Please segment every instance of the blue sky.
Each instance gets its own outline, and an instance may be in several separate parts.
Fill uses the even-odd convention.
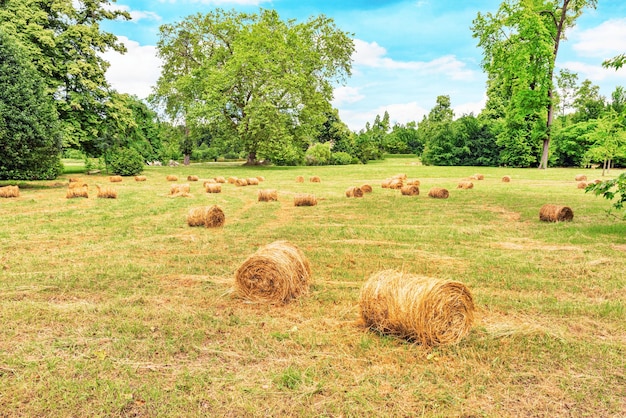
[[[143,99],[149,94],[159,75],[159,62],[155,55],[159,25],[183,20],[188,15],[207,12],[217,7],[255,13],[260,8],[275,9],[283,19],[305,20],[312,15],[323,14],[333,19],[340,29],[353,34],[356,50],[353,59],[353,74],[345,86],[337,86],[333,103],[348,126],[356,132],[387,110],[393,123],[419,121],[434,105],[438,95],[450,96],[456,116],[472,112],[477,114],[484,104],[486,77],[480,67],[482,52],[472,37],[470,27],[478,12],[495,12],[502,0],[392,0],[388,1],[326,0],[311,1],[284,0],[119,0],[112,6],[131,12],[133,21],[103,23],[103,29],[117,35],[130,51],[123,56],[108,52],[105,57],[112,65],[106,75],[114,88],[121,92],[134,94]],[[600,68],[603,60],[626,51],[626,0],[599,0],[597,9],[586,9],[561,46],[557,62],[557,68],[566,68],[577,73],[580,81],[587,79],[600,86],[602,95],[609,97],[617,85],[626,87],[626,68],[617,72]]]

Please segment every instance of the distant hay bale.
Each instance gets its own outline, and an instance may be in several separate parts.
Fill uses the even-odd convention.
[[[566,206],[562,206],[551,204],[545,204],[540,208],[539,217],[540,221],[549,222],[558,222],[569,221],[573,220],[574,215],[572,209]]]
[[[428,346],[455,344],[462,340],[471,330],[475,308],[472,295],[468,288],[460,282],[407,274],[392,270],[385,270],[371,275],[361,289],[359,302],[361,318],[368,327],[384,334],[392,335]]]
[[[365,184],[360,187],[364,194],[365,193],[372,193],[372,190],[373,192],[372,186],[368,185],[369,184]]]
[[[401,190],[401,194],[405,196],[418,196],[419,194],[419,187],[414,185],[406,185],[408,186],[404,186],[399,190]]]
[[[186,194],[190,193],[190,185],[188,184],[172,184],[170,187],[170,195],[175,196]]]
[[[262,176],[258,176],[256,177],[259,182],[261,182],[265,181],[265,178]]]
[[[174,175],[167,175],[166,178],[167,181],[178,181],[178,177]]]
[[[503,176],[502,178],[502,182],[506,182],[507,183],[511,181],[511,177],[507,175],[508,176]]]
[[[70,177],[69,179],[69,183],[74,183],[83,181],[79,178],[75,177]]]
[[[585,189],[587,187],[588,183],[584,181],[581,181],[577,183],[577,188],[580,189]]]
[[[79,182],[71,182],[67,185],[69,189],[80,188],[84,187],[87,188],[89,187],[88,184],[81,181],[77,181]]]
[[[88,198],[88,188],[86,187],[79,187],[75,188],[68,188],[66,195],[67,200],[68,199],[73,198]]]
[[[96,185],[97,191],[97,197],[100,198],[107,198],[116,199],[118,195],[116,190],[110,187],[103,187],[103,188],[98,185]]]
[[[278,195],[277,190],[273,189],[266,189],[262,190],[258,190],[258,201],[261,202],[267,202],[278,201]]]
[[[396,190],[400,190],[404,186],[403,181],[402,179],[397,178],[395,179],[391,179],[391,180],[388,185],[388,188]]]
[[[383,188],[389,188],[392,181],[393,180],[389,178],[382,181],[381,186]]]
[[[20,195],[19,186],[15,185],[16,186],[7,185],[9,186],[0,187],[0,198],[10,198],[19,197]]]
[[[582,174],[580,174],[575,176],[575,181],[579,182],[582,181],[587,181],[587,176]]]
[[[226,183],[226,181],[225,177],[221,176],[218,176],[213,179],[216,183],[220,183],[222,184]]]
[[[122,176],[116,175],[114,176],[110,176],[109,179],[110,182],[122,182],[123,180]]]
[[[295,180],[298,183],[303,183],[305,179],[304,178],[303,176],[297,176]]]
[[[260,248],[243,262],[236,272],[235,277],[235,291],[242,298],[249,301],[258,302],[284,304],[309,292],[311,277],[311,270],[309,262],[305,255],[299,248],[287,241],[276,241]]]
[[[247,179],[242,178],[238,178],[235,183],[236,186],[247,186],[248,184]]]
[[[221,184],[214,183],[210,183],[205,185],[205,189],[206,193],[221,193],[222,191],[222,189]]]
[[[294,198],[294,206],[316,206],[317,204],[317,199],[315,195],[309,194],[296,194]]]
[[[139,175],[134,177],[136,182],[142,182],[147,180],[147,177],[143,175]]]
[[[460,183],[459,181],[457,188],[460,189],[471,189],[475,186],[474,185],[471,181],[461,181]]]
[[[408,180],[403,184],[408,185],[413,185],[419,187],[421,184],[420,180],[416,179],[410,179],[412,180]]]
[[[195,175],[190,175],[187,177],[187,181],[199,181],[199,177]]]
[[[228,183],[231,184],[236,184],[237,178],[235,177],[229,177],[227,180]]]
[[[484,175],[482,174],[474,174],[472,177],[477,180],[484,180]]]
[[[212,227],[222,227],[225,222],[225,215],[222,209],[218,205],[214,205],[209,207],[207,212],[205,224],[207,228]]]
[[[256,178],[247,178],[247,184],[250,185],[259,185],[259,180]]]
[[[310,178],[310,182],[315,183],[321,183],[321,178],[318,176],[311,176]]]
[[[205,187],[206,188],[208,184],[217,184],[217,181],[213,179],[207,179],[209,180],[204,180],[203,183],[203,187]]]
[[[602,180],[598,179],[595,179],[594,182],[595,184],[599,184],[602,183]]]
[[[428,196],[432,198],[447,199],[449,196],[449,191],[444,188],[434,187],[432,188],[431,188],[428,194]]]
[[[354,187],[354,186],[348,188],[345,193],[347,198],[353,197],[357,198],[359,197],[363,197],[364,194],[361,188],[359,187]]]

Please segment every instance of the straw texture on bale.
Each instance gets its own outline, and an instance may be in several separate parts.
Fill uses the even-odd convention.
[[[147,179],[147,177],[142,175],[137,175],[139,176],[135,176],[135,181],[140,182],[146,181]]]
[[[74,177],[70,177],[69,179],[69,183],[81,182],[82,180],[79,178]]]
[[[265,181],[265,178],[262,176],[258,176],[256,177],[259,182],[261,182]]]
[[[88,188],[88,184],[83,182],[79,182],[71,182],[68,184],[68,188],[71,189],[77,188],[81,188],[83,187]]]
[[[212,227],[222,227],[225,222],[225,214],[221,208],[216,205],[214,205],[208,208],[206,216],[205,225],[207,228]]]
[[[321,178],[318,176],[313,176],[311,177],[310,178],[310,182],[317,183],[321,183]]]
[[[190,175],[187,177],[187,181],[199,181],[199,177],[195,175]]]
[[[110,187],[101,187],[98,185],[96,185],[97,191],[97,197],[100,198],[107,198],[116,199],[118,196],[117,191]]]
[[[213,179],[210,179],[203,181],[203,187],[205,187],[205,189],[208,184],[217,184],[217,181]]]
[[[122,176],[116,175],[114,176],[110,176],[109,179],[110,182],[122,182],[123,180]]]
[[[247,179],[243,178],[237,178],[235,184],[237,186],[247,186],[248,184]]]
[[[204,207],[195,207],[197,208],[192,208],[188,211],[187,218],[187,222],[189,226],[193,227],[200,226],[204,226],[205,224],[206,215],[208,208]]]
[[[367,326],[381,333],[393,335],[428,346],[444,345],[457,343],[469,333],[474,319],[474,304],[472,295],[467,287],[459,282],[407,274],[391,270],[384,270],[370,276],[361,289],[359,302],[361,318]]]
[[[303,176],[297,176],[295,180],[298,183],[303,183],[305,179],[304,178]]]
[[[229,177],[227,180],[228,183],[231,184],[236,184],[237,178],[235,177]]]
[[[258,201],[261,202],[267,202],[278,201],[278,195],[277,190],[273,189],[266,189],[262,190],[258,190]]]
[[[460,189],[471,189],[475,186],[474,185],[471,181],[461,181],[460,183],[459,181],[457,188]]]
[[[373,189],[371,188],[373,187],[368,184],[365,184],[360,187],[364,194],[365,193],[372,193]]]
[[[79,187],[77,188],[68,188],[66,195],[66,198],[88,198],[88,188],[86,187]]]
[[[511,177],[509,176],[503,176],[502,178],[502,182],[507,182],[507,183],[511,181]]]
[[[9,186],[0,187],[0,197],[4,198],[8,198],[19,197],[20,195],[19,186],[15,186],[7,185]]]
[[[287,241],[276,241],[260,248],[252,255],[246,259],[236,272],[235,277],[235,288],[238,295],[243,298],[250,301],[283,304],[309,292],[311,277],[311,270],[309,262],[305,255],[299,248]]]
[[[580,174],[575,176],[575,181],[579,181],[577,182],[583,181],[587,181],[587,176],[585,175]]]
[[[404,185],[403,182],[403,180],[399,179],[391,179],[391,180],[389,183],[388,188],[396,190],[401,190]]]
[[[447,189],[443,188],[442,188],[435,187],[431,188],[428,194],[429,197],[434,198],[447,199],[449,196],[449,192]]]
[[[390,185],[392,181],[393,180],[389,178],[382,181],[381,186],[383,188],[389,188]]]
[[[219,177],[215,177],[214,180],[217,183],[222,183],[220,184],[226,183],[226,181],[225,177],[221,176],[217,176]]]
[[[178,181],[178,177],[174,175],[167,175],[166,178],[167,181]]]
[[[364,194],[361,188],[359,187],[354,187],[354,186],[348,188],[345,193],[347,198],[351,197],[355,197],[355,198],[359,197],[363,197]]]
[[[585,189],[587,187],[588,183],[584,181],[581,181],[577,183],[577,188],[580,189]]]
[[[401,194],[405,196],[418,196],[420,191],[419,192],[419,187],[414,185],[406,185],[408,186],[404,186],[399,190],[401,190]]]
[[[410,179],[412,180],[407,180],[405,183],[405,185],[413,185],[419,187],[421,184],[420,180],[414,179]]]
[[[407,179],[409,177],[406,174],[402,173],[403,174],[398,174],[393,176],[392,179],[398,179],[403,181]]]
[[[317,199],[315,195],[309,194],[296,194],[294,198],[294,206],[313,206],[317,205]]]
[[[205,185],[205,189],[207,193],[221,193],[222,191],[221,184],[214,183],[210,183]]]
[[[551,204],[545,204],[540,208],[539,219],[545,222],[558,222],[569,221],[573,220],[574,215],[572,209],[566,206],[562,206]]]
[[[249,178],[245,180],[247,180],[247,184],[250,185],[259,185],[259,180],[256,178]]]
[[[192,196],[188,193],[190,192],[190,188],[189,184],[172,184],[170,187],[170,196],[173,197],[190,197]]]
[[[484,175],[482,174],[473,174],[475,175],[471,177],[473,177],[477,180],[484,180]]]

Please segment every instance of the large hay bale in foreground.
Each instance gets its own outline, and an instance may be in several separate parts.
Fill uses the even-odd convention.
[[[359,197],[363,197],[364,194],[361,188],[353,186],[348,188],[345,193],[347,198],[351,197],[355,197],[355,198]]]
[[[146,181],[147,179],[147,177],[143,175],[138,175],[134,177],[135,181],[140,182]]]
[[[572,209],[566,206],[562,206],[551,204],[545,204],[540,208],[539,217],[540,221],[549,222],[558,222],[569,221],[573,220],[574,215]]]
[[[97,197],[100,198],[105,198],[116,199],[118,195],[116,190],[110,187],[101,187],[98,185],[96,185],[97,191]]]
[[[222,191],[221,184],[213,183],[209,183],[205,185],[206,194],[207,193],[221,193]]]
[[[368,184],[365,184],[360,187],[364,194],[365,193],[372,193],[373,189],[371,188],[373,187]]]
[[[582,174],[580,174],[575,176],[575,181],[579,182],[583,181],[587,181],[587,176]]]
[[[401,188],[401,194],[405,196],[418,196],[420,191],[419,192],[419,187],[414,185],[406,185]]]
[[[250,301],[272,303],[286,303],[304,294],[308,293],[310,285],[311,271],[309,262],[303,252],[294,245],[287,241],[276,241],[260,248],[252,255],[246,259],[238,269],[235,275],[235,288],[238,295],[243,298]]]
[[[178,177],[174,175],[167,175],[166,178],[167,181],[178,181]]]
[[[187,222],[189,226],[193,227],[200,226],[204,226],[206,217],[207,209],[206,207],[195,207],[197,208],[192,208],[188,211],[187,218]]]
[[[113,175],[115,176],[110,176],[109,179],[110,182],[121,182],[123,181],[123,177],[118,175]]]
[[[315,195],[309,194],[296,194],[294,198],[294,206],[313,206],[317,205],[317,199]]]
[[[317,183],[321,183],[321,178],[318,176],[311,176],[310,178],[310,182]]]
[[[457,188],[460,189],[472,189],[474,186],[473,182],[469,181],[461,181],[460,183],[459,181]]]
[[[88,198],[88,188],[86,187],[79,187],[75,188],[68,188],[68,189],[66,193],[66,197],[67,199],[74,198]]]
[[[384,334],[390,334],[429,346],[452,344],[458,343],[470,331],[474,317],[474,304],[472,295],[467,287],[459,282],[407,274],[391,270],[386,270],[371,275],[362,288],[360,294],[360,315],[367,326]]]
[[[9,198],[18,197],[20,196],[19,187],[20,186],[14,185],[16,186],[7,185],[9,186],[0,187],[0,197],[3,198]]]
[[[444,188],[434,187],[429,190],[428,196],[432,198],[447,199],[449,196],[449,191]]]
[[[267,202],[278,201],[278,195],[277,190],[273,189],[266,189],[262,190],[258,190],[258,201],[261,202]]]

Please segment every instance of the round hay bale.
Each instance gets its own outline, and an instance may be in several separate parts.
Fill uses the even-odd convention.
[[[511,177],[509,176],[503,176],[502,178],[502,182],[506,182],[507,183],[511,181]]]
[[[205,225],[207,228],[212,227],[222,227],[225,222],[225,215],[222,209],[218,205],[214,205],[209,207],[207,211],[205,221]]]
[[[471,189],[475,186],[474,185],[471,181],[461,181],[460,183],[459,181],[457,188],[460,189]]]
[[[432,198],[447,199],[449,196],[449,191],[444,188],[434,187],[432,188],[431,188],[428,194],[428,196]]]
[[[209,183],[211,184],[206,184],[205,189],[206,193],[221,193],[222,191],[221,184],[213,183]]]
[[[187,181],[199,181],[199,177],[195,175],[190,175],[187,177]]]
[[[405,185],[413,185],[419,187],[421,184],[420,180],[414,179],[410,179],[412,180],[407,180],[405,183]]]
[[[372,193],[373,190],[371,186],[367,184],[365,184],[360,187],[364,194],[365,193]]]
[[[539,217],[540,221],[549,222],[558,222],[569,221],[573,220],[574,215],[572,209],[566,206],[562,206],[551,204],[545,204],[540,208]]]
[[[83,188],[83,187],[87,188],[89,187],[87,183],[81,182],[72,182],[68,184],[68,188],[70,189],[79,188]]]
[[[391,270],[385,270],[371,275],[361,289],[359,302],[361,318],[367,326],[384,334],[393,335],[428,346],[451,344],[457,343],[469,333],[474,319],[474,304],[472,295],[467,287],[459,282],[407,274]]]
[[[248,185],[259,185],[259,180],[256,178],[247,178],[246,180]]]
[[[203,183],[203,187],[207,188],[207,185],[212,184],[217,184],[216,180],[212,179],[207,179],[209,180],[204,180]]]
[[[187,222],[190,227],[203,226],[205,225],[205,221],[206,217],[207,209],[206,207],[195,207],[197,208],[192,208],[188,211],[187,218]]]
[[[122,182],[123,180],[122,176],[116,175],[114,176],[110,176],[109,179],[110,182]]]
[[[473,176],[471,176],[475,178],[473,179],[480,180],[484,180],[484,175],[480,174],[476,174]]]
[[[19,197],[20,195],[19,186],[15,185],[16,186],[9,185],[8,186],[0,187],[0,197],[3,198],[10,198]]]
[[[397,179],[391,179],[391,181],[389,183],[388,188],[396,190],[401,190],[404,184],[402,179],[395,178]]]
[[[294,206],[316,206],[317,204],[317,199],[315,195],[309,194],[296,194],[294,198]]]
[[[364,194],[361,188],[357,187],[349,187],[346,191],[345,193],[347,198],[353,197],[357,198],[358,197],[363,197]]]
[[[105,187],[103,188],[98,185],[96,185],[97,191],[97,197],[100,198],[105,198],[116,199],[118,195],[116,190],[110,187]]]
[[[259,182],[261,182],[265,181],[265,178],[262,176],[258,176],[256,177]]]
[[[248,183],[247,179],[241,178],[237,178],[235,184],[237,186],[243,187],[248,185]]]
[[[389,178],[382,181],[381,186],[383,188],[390,188],[390,185],[392,181],[393,180]]]
[[[580,189],[585,189],[587,186],[588,185],[587,182],[583,181],[581,181],[577,183],[577,188]]]
[[[304,179],[305,180],[303,176],[297,176],[295,180],[298,183],[304,183]]]
[[[69,179],[69,183],[81,182],[82,180],[80,178],[74,177],[70,177]]]
[[[287,241],[276,241],[260,248],[252,255],[246,259],[236,272],[235,277],[235,288],[238,296],[250,301],[283,304],[309,292],[311,273],[309,261],[301,250],[294,245]]]
[[[594,182],[595,184],[599,184],[602,183],[602,180],[598,179],[595,179]]]
[[[140,182],[147,181],[147,177],[143,175],[139,175],[134,177],[135,181]]]
[[[213,179],[216,183],[218,183],[223,184],[227,182],[226,178],[222,176],[218,176]]]
[[[170,187],[170,195],[186,194],[190,192],[190,185],[188,184],[172,184]]]
[[[73,198],[88,198],[88,188],[86,187],[78,187],[74,188],[68,188],[66,195],[67,200],[68,199]]]
[[[166,178],[167,181],[178,181],[178,177],[174,175],[167,175]]]
[[[313,176],[311,177],[310,178],[310,182],[315,183],[321,183],[321,178],[318,176]]]
[[[582,174],[580,174],[575,176],[575,181],[579,182],[582,181],[587,181],[587,176]]]
[[[258,193],[258,201],[261,202],[265,202],[278,201],[278,197],[277,190],[273,189],[267,189],[263,190],[259,190]]]
[[[229,177],[227,180],[228,183],[231,184],[236,184],[237,178],[235,177]]]
[[[408,186],[404,186],[399,190],[401,190],[401,194],[405,196],[418,196],[419,194],[419,187],[414,185],[406,185]]]

